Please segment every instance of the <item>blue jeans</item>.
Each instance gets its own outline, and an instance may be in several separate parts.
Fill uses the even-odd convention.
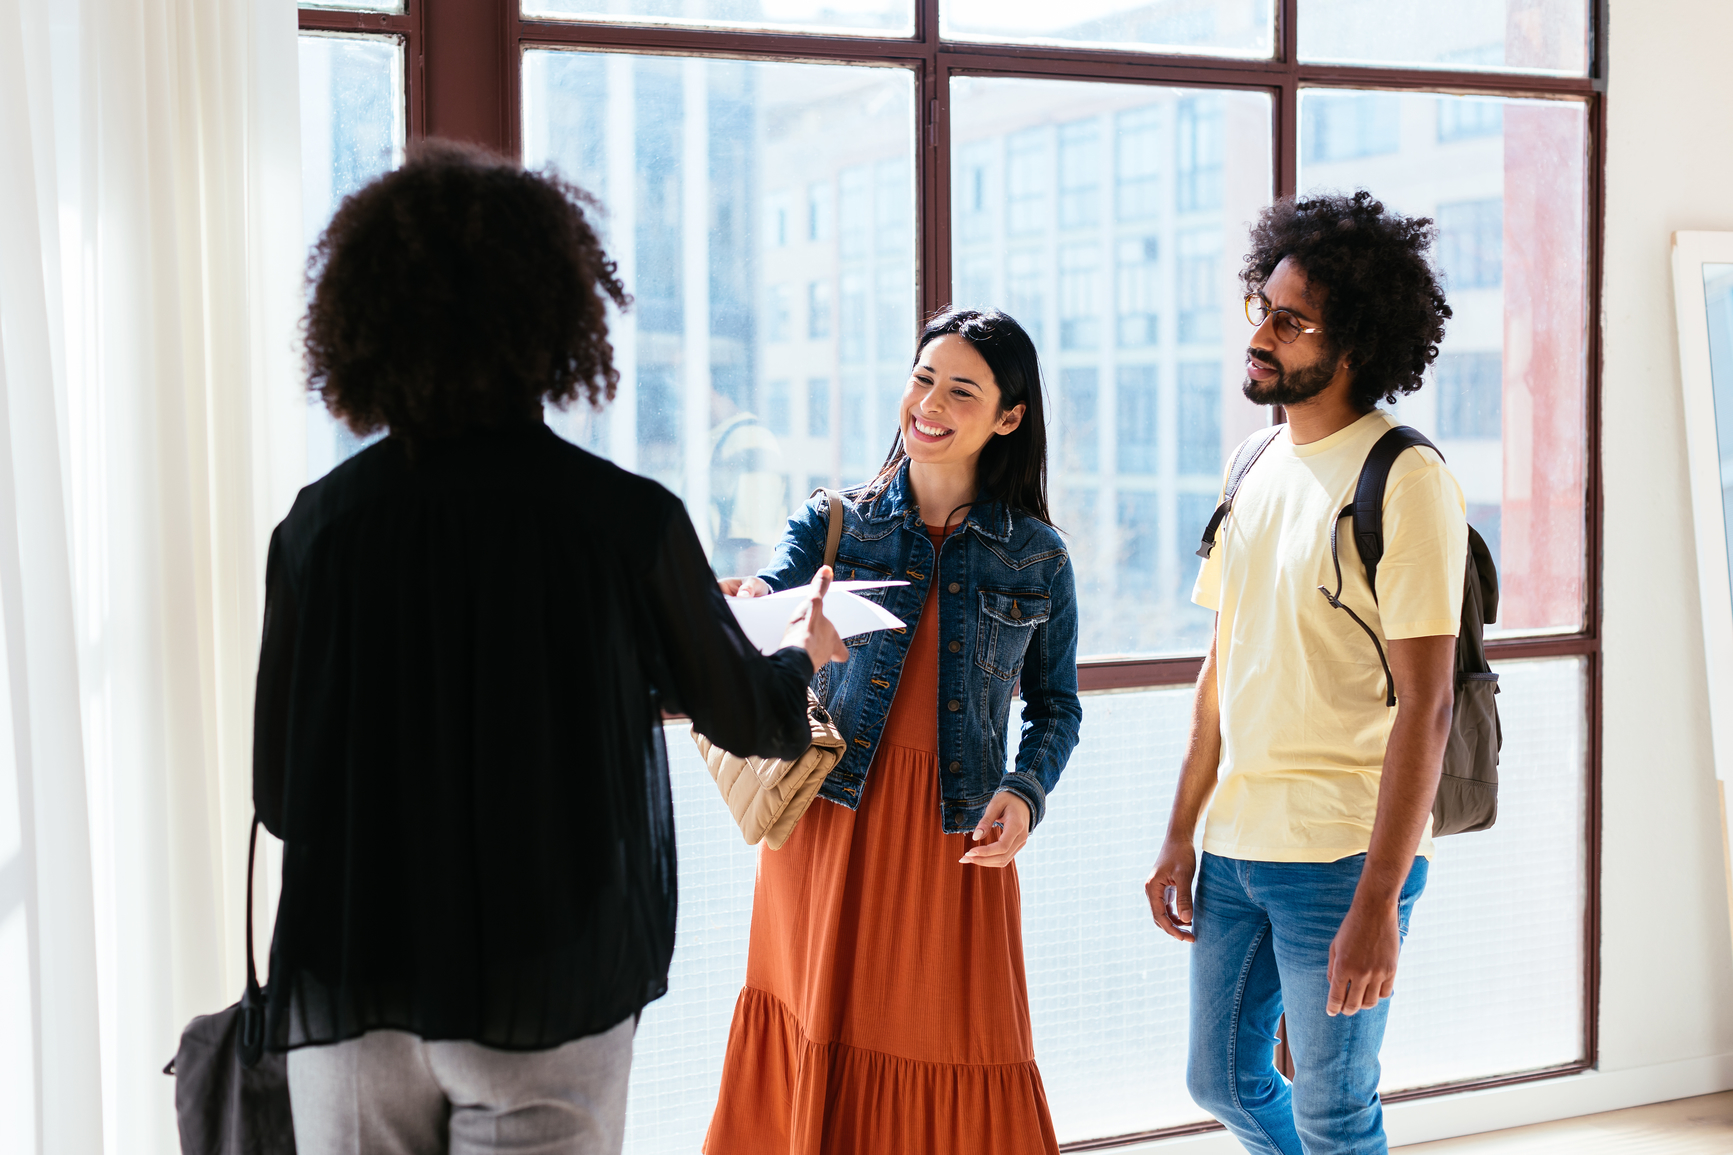
[[[1383,1155],[1387,1150],[1379,1096],[1380,1052],[1390,1000],[1351,1016],[1327,1016],[1329,947],[1349,909],[1366,857],[1360,854],[1331,863],[1281,863],[1231,859],[1204,853],[1195,895],[1188,1088],[1194,1100],[1221,1121],[1249,1151],[1271,1155]],[[1399,927],[1405,939],[1413,906],[1426,884],[1428,862],[1417,857],[1399,898]],[[1296,1077],[1291,1085],[1274,1067],[1277,1021],[1283,1013]]]

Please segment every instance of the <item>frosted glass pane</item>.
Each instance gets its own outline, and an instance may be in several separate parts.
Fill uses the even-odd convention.
[[[1298,27],[1300,56],[1303,60],[1358,64],[1545,73],[1572,76],[1587,74],[1589,15],[1586,0],[1455,0],[1447,9],[1426,0],[1300,0]]]
[[[402,40],[398,37],[302,33],[298,42],[303,230],[309,247],[318,238],[343,198],[402,162],[406,135]],[[330,416],[317,396],[309,398],[307,433],[307,479],[314,480],[373,440],[358,438]]]
[[[1242,395],[1245,326],[1237,277],[1249,224],[1270,199],[1271,102],[1263,93],[1041,80],[963,77],[952,79],[953,299],[958,305],[1001,308],[1023,323],[1040,351],[1045,383],[1052,509],[1076,561],[1081,614],[1080,653],[1087,657],[1203,651],[1214,617],[1190,602],[1199,539],[1216,502],[1226,452],[1271,418]]]
[[[1492,830],[1438,839],[1426,892],[1418,902],[1404,947],[1383,1056],[1383,1085],[1388,1091],[1561,1065],[1583,1057],[1584,964],[1586,752],[1583,663],[1578,657],[1498,663],[1503,734],[1499,818]]]
[[[690,737],[690,725],[678,724],[666,728],[677,836],[679,904],[675,951],[669,978],[669,993],[645,1009],[635,1040],[629,1092],[625,1155],[689,1155],[698,1151],[716,1101],[730,1021],[744,978],[758,848],[746,845]]]
[[[1470,520],[1490,545],[1501,576],[1500,621],[1490,632],[1578,630],[1585,600],[1587,307],[1586,290],[1586,112],[1577,102],[1309,89],[1301,90],[1299,187],[1305,192],[1367,188],[1395,211],[1434,218],[1439,232],[1432,256],[1454,313],[1425,386],[1394,405],[1395,416],[1433,438],[1464,490]]]
[[[896,409],[912,361],[915,334],[915,128],[913,74],[910,70],[533,50],[524,61],[524,154],[529,166],[551,165],[604,201],[604,242],[636,304],[609,324],[621,384],[615,400],[599,413],[581,405],[547,415],[560,434],[668,487],[683,498],[718,574],[750,574],[765,565],[790,513],[818,486],[861,483],[872,477],[897,433]]]
[[[1181,4],[1151,4],[1144,0],[1084,0],[1058,5],[1041,0],[948,0],[941,4],[941,32],[948,39],[1064,45],[1081,45],[1171,53],[1188,53],[1266,58],[1273,54],[1275,6],[1272,0],[1203,0]]]
[[[523,15],[528,18],[609,21],[637,24],[664,24],[783,31],[799,31],[886,36],[909,36],[914,32],[912,0],[695,0],[523,0]]]
[[[1023,901],[1026,963],[1037,1058],[1060,1142],[1121,1135],[1209,1119],[1191,1100],[1183,1082],[1188,1040],[1189,973],[1187,951],[1155,929],[1142,888],[1164,829],[1187,733],[1192,689],[1187,687],[1085,696],[1084,737],[1051,800],[1047,816],[1017,860]]]
[[[1141,887],[1164,831],[1186,733],[1191,687],[1084,695],[1083,738],[1041,824],[1018,860],[1023,905],[1025,958],[1037,1058],[1060,1140],[1072,1143],[1207,1120],[1185,1091],[1189,949],[1155,931]],[[1573,657],[1499,663],[1504,736],[1500,816],[1492,831],[1442,838],[1405,946],[1383,1059],[1386,1091],[1559,1065],[1582,1055],[1585,765],[1583,664]],[[729,1022],[744,974],[756,852],[744,845],[681,724],[667,728],[679,846],[681,902],[670,994],[647,1009],[635,1045],[626,1149],[634,1155],[685,1155],[698,1147],[714,1106]]]

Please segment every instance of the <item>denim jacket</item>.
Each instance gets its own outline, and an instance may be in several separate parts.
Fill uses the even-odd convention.
[[[1048,793],[1054,789],[1078,739],[1081,717],[1076,670],[1078,623],[1074,579],[1063,541],[1052,527],[996,502],[975,507],[944,542],[938,557],[909,491],[907,462],[893,482],[874,499],[856,490],[843,493],[844,525],[835,568],[839,580],[906,580],[909,585],[862,592],[907,623],[903,629],[875,631],[849,640],[849,661],[825,666],[814,675],[813,687],[850,746],[821,789],[821,796],[854,810],[857,806],[930,585],[939,581],[938,724],[943,831],[971,831],[998,790],[1013,791],[1029,805],[1032,828],[1044,818]],[[777,591],[809,582],[823,560],[829,506],[821,493],[793,516],[770,564],[758,575]],[[1019,683],[1024,704],[1016,766],[1006,772],[1007,731],[1012,693]]]

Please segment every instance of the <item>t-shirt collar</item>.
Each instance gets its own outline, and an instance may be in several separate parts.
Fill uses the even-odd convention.
[[[1387,415],[1381,409],[1374,409],[1353,423],[1320,440],[1302,445],[1294,445],[1291,440],[1291,428],[1286,436],[1291,450],[1297,457],[1309,457],[1329,451],[1361,435],[1374,425],[1384,427],[1388,425]]]

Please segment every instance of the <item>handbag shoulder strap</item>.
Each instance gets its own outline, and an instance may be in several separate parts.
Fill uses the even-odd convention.
[[[259,987],[256,973],[254,939],[254,910],[255,868],[260,819],[255,812],[250,831],[245,903],[246,973],[248,991],[257,991]]]
[[[828,519],[826,543],[823,564],[834,568],[839,549],[844,520],[843,515],[843,506],[840,494],[836,491],[825,488],[817,491],[823,493],[828,501]]]

